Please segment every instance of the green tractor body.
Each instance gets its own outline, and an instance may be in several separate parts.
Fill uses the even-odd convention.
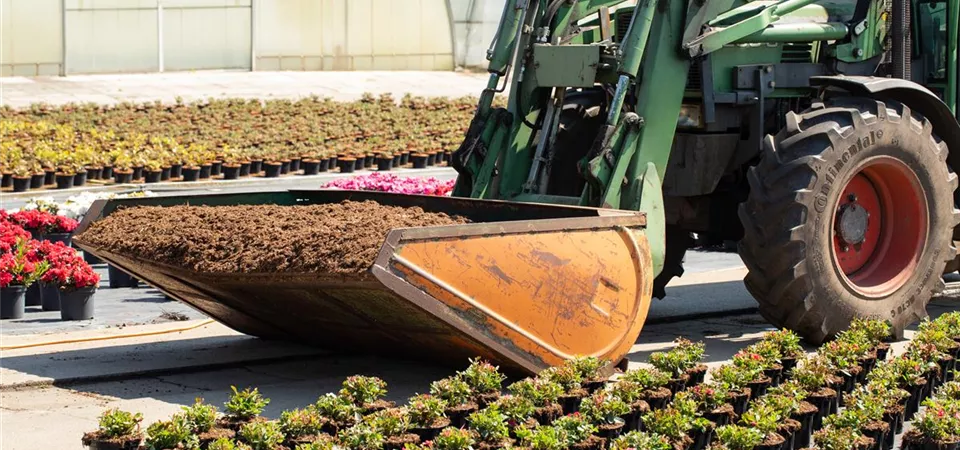
[[[887,317],[898,331],[924,314],[926,303],[939,286],[942,271],[956,270],[954,245],[956,169],[960,167],[960,125],[958,121],[958,0],[858,0],[840,1],[642,0],[636,5],[610,0],[507,0],[496,37],[488,52],[490,78],[467,136],[453,160],[460,175],[453,195],[483,199],[562,204],[641,211],[647,216],[646,232],[657,277],[653,295],[663,297],[666,282],[682,273],[683,254],[693,243],[692,232],[709,242],[740,241],[740,253],[748,267],[747,287],[760,303],[762,314],[775,324],[796,329],[813,342],[827,339],[857,316]],[[494,107],[494,96],[507,94],[506,107]],[[917,162],[924,152],[934,160]]]

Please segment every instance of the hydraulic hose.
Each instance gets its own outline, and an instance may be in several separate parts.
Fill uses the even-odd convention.
[[[13,350],[46,346],[100,341],[118,339],[158,335],[189,331],[195,329],[214,323],[214,319],[208,319],[199,323],[183,327],[147,332],[108,336],[99,336],[95,337],[41,342],[28,344],[7,346],[0,346],[0,350]]]

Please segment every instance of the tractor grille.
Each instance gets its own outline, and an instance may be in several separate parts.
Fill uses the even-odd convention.
[[[686,90],[700,91],[702,84],[702,77],[701,62],[698,60],[694,60],[691,64],[688,75],[688,80],[686,86]]]
[[[783,45],[782,62],[813,62],[813,43],[787,43]]]

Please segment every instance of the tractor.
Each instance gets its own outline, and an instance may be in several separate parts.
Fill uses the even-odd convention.
[[[267,338],[294,340],[342,351],[370,351],[460,364],[476,355],[520,372],[534,373],[577,355],[593,355],[619,365],[629,355],[645,321],[652,297],[664,297],[668,281],[682,274],[684,254],[693,244],[692,233],[717,241],[736,241],[748,272],[744,280],[762,315],[775,326],[792,329],[814,344],[832,338],[860,316],[888,320],[897,335],[924,315],[930,297],[943,287],[943,274],[960,268],[957,255],[960,152],[958,36],[960,0],[638,0],[507,0],[488,57],[489,79],[462,142],[451,158],[458,178],[451,198],[352,191],[310,190],[99,200],[84,217],[73,244],[239,331]],[[470,224],[387,230],[375,263],[361,275],[313,273],[269,274],[195,272],[99,247],[84,239],[83,231],[121,208],[142,205],[316,204],[362,199],[464,216]]]
[[[744,283],[759,304],[760,313],[774,325],[795,330],[812,343],[820,343],[846,328],[856,316],[887,319],[896,333],[925,316],[926,303],[943,286],[942,273],[957,270],[958,193],[956,169],[960,169],[960,138],[957,47],[960,1],[954,0],[708,0],[641,0],[633,7],[618,1],[507,0],[497,35],[488,52],[490,78],[465,142],[454,156],[459,177],[454,196],[563,204],[643,211],[656,274],[652,295],[662,298],[670,278],[683,274],[682,261],[695,233],[719,241],[739,241],[738,251],[748,270]],[[494,95],[509,89],[507,108],[492,108]]]

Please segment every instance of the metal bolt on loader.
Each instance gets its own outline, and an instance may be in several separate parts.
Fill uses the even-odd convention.
[[[958,34],[960,0],[638,0],[507,0],[488,57],[489,81],[464,140],[451,162],[459,174],[453,198],[315,191],[112,200],[95,204],[81,229],[121,206],[148,204],[303,204],[362,199],[464,215],[473,221],[467,225],[389,230],[375,266],[359,277],[291,273],[282,286],[271,285],[255,274],[201,274],[76,244],[240,331],[266,337],[299,340],[330,347],[406,354],[461,364],[467,356],[482,356],[529,373],[580,354],[621,361],[639,335],[652,297],[664,297],[667,281],[682,274],[682,260],[694,233],[716,241],[735,240],[749,272],[744,282],[771,324],[795,330],[814,344],[832,337],[856,317],[886,318],[898,333],[924,315],[929,298],[943,286],[942,274],[960,269],[957,253],[960,150]],[[494,107],[494,96],[507,94],[507,107]]]

